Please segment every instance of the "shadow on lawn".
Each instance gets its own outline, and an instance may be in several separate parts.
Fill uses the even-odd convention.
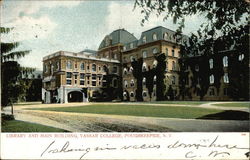
[[[201,119],[216,120],[249,120],[249,114],[248,112],[240,111],[227,110],[225,111],[214,114],[209,114],[201,117],[195,118],[197,119]]]

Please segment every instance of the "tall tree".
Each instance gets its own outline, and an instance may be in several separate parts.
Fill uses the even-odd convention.
[[[2,88],[1,95],[1,106],[3,107],[9,105],[13,106],[12,105],[12,103],[16,102],[20,96],[21,95],[25,92],[26,88],[27,85],[22,81],[22,72],[31,72],[35,70],[32,68],[25,67],[21,67],[19,63],[16,60],[27,55],[30,51],[27,50],[23,51],[15,51],[15,50],[20,44],[19,42],[15,42],[11,43],[1,42],[1,90]],[[13,28],[8,28],[0,27],[0,33],[3,34],[8,34],[12,29]]]
[[[151,14],[164,15],[164,20],[171,18],[173,18],[173,22],[178,24],[177,34],[180,34],[185,26],[185,19],[187,16],[198,15],[205,20],[195,34],[192,34],[189,41],[192,45],[193,55],[197,52],[209,53],[213,51],[214,46],[214,42],[217,38],[230,35],[231,39],[227,41],[229,47],[230,46],[234,45],[237,39],[238,34],[234,34],[240,28],[244,28],[248,23],[249,9],[249,1],[245,0],[234,0],[236,1],[228,0],[196,0],[198,1],[190,0],[135,0],[135,7],[141,8],[141,12],[146,16],[142,20],[142,24],[149,19]],[[248,32],[243,34],[248,35]]]

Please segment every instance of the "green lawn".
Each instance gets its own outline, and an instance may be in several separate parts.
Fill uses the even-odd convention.
[[[174,104],[179,105],[177,104],[186,105],[199,105],[204,104],[209,102],[207,101],[157,101],[153,102],[149,102],[149,103],[156,104]]]
[[[217,113],[222,112],[222,110],[210,109],[199,108],[189,107],[176,107],[166,106],[134,105],[128,105],[116,104],[112,105],[102,104],[93,104],[91,105],[83,106],[71,107],[49,108],[33,108],[31,109],[38,110],[45,110],[50,111],[67,112],[88,113],[100,114],[117,115],[124,115],[137,116],[154,117],[158,117],[177,118],[182,118],[191,119],[200,117],[205,115]]]
[[[250,107],[250,104],[248,103],[222,103],[220,104],[213,104],[213,105],[225,107]]]
[[[66,130],[55,128],[38,124],[30,123],[21,121],[13,120],[7,120],[2,126],[2,132],[67,132]]]

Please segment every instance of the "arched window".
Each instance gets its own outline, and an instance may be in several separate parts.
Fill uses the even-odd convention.
[[[123,72],[125,76],[126,74],[127,76],[127,68],[124,68]]]
[[[147,70],[147,64],[144,62],[142,66],[142,72],[146,72]]]
[[[132,88],[135,84],[134,80],[132,79],[130,83],[130,85]]]
[[[143,77],[143,85],[146,85],[146,79],[147,78]]]
[[[124,87],[127,88],[128,87],[128,83],[125,79],[124,81]]]
[[[72,69],[72,62],[71,61],[67,61],[67,69]]]
[[[147,40],[145,34],[142,39],[142,42],[145,43],[146,43]]]
[[[153,39],[154,41],[157,40],[157,34],[155,33],[153,33]]]
[[[142,95],[143,97],[147,97],[147,91],[143,91]]]
[[[147,58],[147,51],[143,51],[142,54],[143,52],[143,58]]]
[[[210,84],[213,84],[214,82],[214,75],[212,75],[214,74],[210,75],[209,80],[210,80]]]
[[[223,65],[224,67],[228,67],[228,58],[229,57],[225,56],[223,58]]]
[[[224,78],[224,83],[229,83],[229,80],[228,73],[224,73],[223,80]]]
[[[92,71],[94,71],[95,73],[96,69],[96,64],[92,64]]]
[[[164,38],[164,40],[168,40],[168,33],[166,31],[163,36]]]
[[[213,59],[209,59],[209,68],[212,69],[213,67]]]
[[[133,70],[133,67],[131,66],[129,70],[129,72],[131,72],[132,74]]]
[[[83,64],[82,62],[80,66],[81,70],[85,70],[84,62]]]
[[[153,68],[156,68],[158,63],[157,60],[154,60],[153,64]]]
[[[239,61],[242,61],[244,58],[244,54],[240,54],[239,57]]]
[[[173,71],[176,70],[176,65],[175,61],[172,61],[172,69]]]
[[[134,97],[134,92],[132,90],[130,93],[130,97]]]
[[[154,48],[153,50],[153,54],[159,53],[158,52],[157,48]]]

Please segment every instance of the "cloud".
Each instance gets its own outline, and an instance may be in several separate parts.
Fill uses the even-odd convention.
[[[17,19],[16,21],[6,24],[4,27],[14,27],[14,28],[10,33],[6,35],[2,35],[2,40],[5,41],[9,41],[11,42],[16,41],[20,41],[34,39],[41,39],[45,38],[54,30],[57,25],[57,24],[53,22],[47,17],[46,16],[38,18],[34,18],[26,16],[24,16],[22,17]]]

